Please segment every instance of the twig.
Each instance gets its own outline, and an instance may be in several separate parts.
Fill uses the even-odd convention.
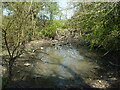
[[[105,56],[112,50],[107,51],[106,54],[105,52],[103,56]]]
[[[14,55],[15,50],[16,51],[20,44],[20,41],[18,44],[14,49],[12,53],[12,58]]]
[[[120,67],[120,65],[115,64],[109,61],[110,64],[116,66]]]
[[[4,37],[5,43],[8,53],[10,57],[11,59],[12,57],[12,55],[8,46],[8,44],[6,36],[7,32],[6,34],[6,30],[2,29],[4,33]]]

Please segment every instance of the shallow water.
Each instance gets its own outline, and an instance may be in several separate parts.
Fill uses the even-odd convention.
[[[85,84],[86,79],[93,77],[92,78],[98,77],[97,76],[97,72],[95,72],[95,69],[99,69],[100,67],[97,62],[98,61],[96,57],[98,57],[98,55],[96,53],[90,52],[86,49],[85,48],[81,48],[77,49],[71,45],[66,45],[62,46],[56,45],[58,46],[49,47],[45,47],[41,50],[37,51],[38,55],[35,57],[40,58],[42,59],[40,60],[35,60],[35,62],[28,68],[31,70],[32,74],[28,77],[25,79],[33,85],[42,86],[72,86],[70,85],[77,87],[78,85],[78,87],[83,84]],[[38,78],[35,80],[30,78],[33,77]],[[43,52],[45,53],[40,53]],[[94,73],[93,71],[94,69]],[[92,58],[89,58],[90,57]]]
[[[119,71],[119,69],[117,67],[113,66],[107,62],[113,58],[107,57],[103,58],[103,53],[98,52],[94,51],[91,51],[84,47],[80,46],[79,47],[73,44],[71,45],[72,44],[65,45],[59,44],[54,46],[48,46],[44,47],[37,45],[39,47],[36,51],[36,48],[30,48],[33,46],[26,47],[27,51],[17,59],[15,63],[15,67],[13,69],[13,81],[16,81],[13,83],[12,81],[11,84],[7,86],[10,87],[28,87],[26,88],[33,87],[37,88],[51,87],[88,87],[86,88],[91,87],[101,88],[102,86],[107,87],[109,87],[109,80],[111,80],[111,78],[115,78],[119,77],[119,75],[117,71]],[[3,78],[3,82],[6,80],[7,76],[6,67],[2,72]],[[35,51],[35,52],[33,51],[34,49]]]

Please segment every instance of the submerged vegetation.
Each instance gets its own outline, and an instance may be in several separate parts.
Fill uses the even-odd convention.
[[[98,62],[96,63],[98,63],[104,59],[107,57],[107,59],[108,60],[104,62],[110,62],[118,71],[120,60],[119,62],[120,56],[119,58],[120,50],[120,2],[86,2],[82,3],[82,2],[69,3],[69,6],[68,11],[72,8],[74,12],[72,17],[68,18],[67,17],[62,11],[61,8],[57,2],[5,2],[3,3],[2,4],[3,8],[2,25],[2,46],[3,54],[2,52],[3,62],[3,66],[6,67],[7,73],[5,76],[8,78],[3,77],[3,88],[7,87],[13,80],[14,82],[14,70],[21,65],[19,65],[19,61],[24,58],[26,57],[28,60],[33,61],[32,63],[36,62],[36,59],[40,61],[38,66],[32,66],[34,67],[38,67],[41,65],[40,69],[44,69],[49,68],[50,70],[54,70],[56,67],[53,65],[57,65],[71,72],[75,73],[74,78],[75,76],[75,80],[77,80],[76,77],[80,75],[79,69],[79,57],[81,61],[82,60],[88,60],[86,63],[91,64],[91,62],[88,62],[89,60],[93,61],[92,63]],[[85,45],[89,47],[89,49],[94,50],[102,50],[103,54],[101,55],[106,56],[105,58],[103,58],[103,57],[97,61],[93,59],[94,53],[87,53],[85,50],[80,48],[82,47],[86,47],[81,45]],[[45,66],[44,64],[40,64],[43,62],[42,59],[45,56],[44,60],[49,62],[44,62],[45,63],[51,64],[55,67]],[[69,49],[67,48],[67,49],[70,53],[72,55],[67,55],[68,53],[64,49],[66,50],[66,48],[60,49],[65,46],[61,45],[68,45]],[[87,86],[84,82],[84,85],[80,84],[81,86],[78,87],[92,88],[94,87]],[[70,65],[66,66],[60,61],[68,63],[69,61]],[[80,52],[80,58],[78,53],[79,48],[85,52]],[[33,64],[31,64],[24,64],[21,66],[29,66]],[[90,67],[92,70],[97,65],[95,64],[92,65],[96,65],[91,68],[92,64]],[[51,60],[59,63],[50,63]],[[51,45],[55,47],[51,49],[47,48],[52,46]],[[55,78],[59,80],[57,81],[61,81],[64,79],[58,79],[58,77]],[[74,50],[74,44],[76,44],[75,47],[77,47],[75,51]],[[83,59],[81,55],[83,55],[83,56],[88,58]],[[78,62],[77,66],[74,65],[75,62]],[[118,78],[118,82],[116,83],[120,83],[119,77],[116,78]],[[64,84],[68,79],[69,82],[68,78],[64,80]],[[63,53],[57,53],[61,51],[62,49]],[[85,65],[81,68],[88,67]],[[78,80],[82,80],[80,76]],[[51,56],[47,57],[46,55],[51,55]],[[72,62],[74,59],[74,57],[76,61]],[[44,79],[46,80],[46,77],[44,75]],[[60,48],[55,45],[61,46]],[[40,71],[40,76],[42,72],[43,71]],[[56,71],[51,71],[55,73],[56,73]],[[118,72],[113,72],[114,73],[116,74]],[[80,81],[75,81],[76,84],[76,82],[80,82]],[[65,55],[64,51],[66,53],[66,57]],[[116,57],[111,57],[115,55]],[[90,57],[92,59],[87,59]],[[73,63],[72,66],[71,65],[70,67],[71,63]],[[110,67],[108,66],[107,68],[112,68]],[[33,69],[35,70],[33,71],[37,70],[39,69]],[[52,58],[52,59],[49,58],[52,56]],[[76,72],[79,73],[79,74],[76,74]],[[111,59],[113,59],[112,61],[111,63]],[[54,69],[50,69],[50,68],[54,68]],[[57,70],[61,70],[61,68]],[[43,86],[45,86],[45,82]],[[42,81],[43,83],[43,80],[39,80]],[[111,53],[114,52],[114,54]],[[44,56],[41,55],[44,54]],[[76,57],[73,56],[76,55]],[[46,51],[43,50],[45,49]],[[83,54],[84,53],[88,54]],[[67,59],[62,59],[65,58]],[[66,61],[61,61],[64,60]],[[66,72],[61,72],[64,73]]]

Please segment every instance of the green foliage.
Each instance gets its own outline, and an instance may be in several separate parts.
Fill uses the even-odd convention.
[[[29,39],[32,39],[30,38],[35,36],[35,31],[37,26],[36,25],[37,19],[36,21],[36,16],[40,8],[42,3],[35,3],[19,2],[15,2],[11,3],[12,2],[8,3],[3,3],[3,8],[7,9],[13,13],[11,14],[9,14],[5,16],[3,14],[2,31],[3,47],[5,47],[4,50],[5,48],[8,52],[8,56],[9,55],[7,68],[8,74],[8,79],[7,81],[11,81],[12,80],[13,72],[12,74],[13,69],[12,69],[17,58],[21,55],[23,54],[25,46],[24,48],[24,46],[25,42],[31,40]],[[6,82],[6,80],[4,81]]]
[[[67,20],[58,20],[59,24],[59,29],[62,29],[63,30],[68,28],[67,24],[66,26]]]
[[[37,21],[35,17],[32,16],[36,16],[39,10],[40,10],[39,7],[40,7],[42,3],[35,3],[19,2],[15,2],[13,3],[5,3],[5,7],[3,8],[7,8],[12,11],[13,11],[13,15],[3,16],[3,24],[2,28],[5,29],[7,28],[6,32],[7,34],[7,40],[9,44],[12,43],[15,45],[16,44],[18,44],[18,42],[21,42],[25,40],[27,41],[33,36],[34,38],[35,34],[34,36],[35,31],[34,31],[36,28],[36,23]],[[10,25],[7,24],[11,23],[10,24]]]
[[[79,8],[77,9],[77,13],[74,15],[70,21],[71,26],[75,29],[75,28],[79,29],[82,33],[83,38],[87,41],[85,42],[90,42],[90,47],[93,48],[97,46],[97,47],[101,45],[103,49],[108,50],[120,50],[120,29],[119,31],[120,23],[120,16],[119,18],[120,12],[120,2],[108,2],[104,3],[106,2],[102,3],[79,3]],[[85,33],[88,32],[91,31],[90,33]]]
[[[55,20],[52,22],[51,23],[48,27],[46,27],[41,31],[43,35],[50,37],[54,36],[58,27],[60,26],[60,22],[56,20],[55,22]]]
[[[68,27],[65,25],[64,25],[60,28],[65,29]]]
[[[44,3],[44,4],[42,8],[42,10],[49,12],[49,16],[50,20],[54,20],[55,16],[56,15],[60,13],[59,6],[57,2],[48,2]]]

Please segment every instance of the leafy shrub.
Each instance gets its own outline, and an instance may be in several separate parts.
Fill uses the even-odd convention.
[[[46,36],[51,37],[55,35],[57,29],[60,24],[58,21],[55,21],[51,22],[51,24],[43,29],[43,30],[40,32]]]

